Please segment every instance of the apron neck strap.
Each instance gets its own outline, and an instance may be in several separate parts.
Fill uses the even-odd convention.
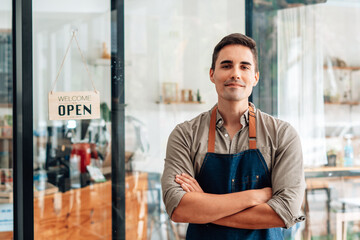
[[[256,115],[254,111],[254,108],[249,104],[249,112],[248,116],[249,124],[249,149],[256,149]]]
[[[211,116],[209,129],[208,144],[208,152],[213,153],[215,152],[215,132],[216,128],[217,110],[217,106],[215,106],[212,111]]]
[[[214,153],[215,151],[215,134],[216,128],[217,110],[217,106],[215,106],[212,111],[211,114],[210,124],[209,128],[208,145],[208,152],[210,153]],[[256,149],[256,116],[253,108],[249,103],[249,149]]]

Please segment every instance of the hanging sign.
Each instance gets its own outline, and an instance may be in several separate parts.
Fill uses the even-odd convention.
[[[100,94],[96,89],[90,73],[76,37],[76,31],[73,31],[73,34],[66,51],[65,55],[63,59],[55,81],[51,90],[48,95],[49,111],[49,120],[64,120],[91,119],[95,119],[100,118]],[[94,91],[63,92],[53,92],[54,89],[65,60],[71,45],[73,39],[75,39],[76,43],[85,67],[91,81]]]
[[[100,118],[100,96],[99,92],[91,91],[81,91],[77,92],[53,92],[48,94],[49,106],[49,119],[52,120],[89,119],[95,119]]]

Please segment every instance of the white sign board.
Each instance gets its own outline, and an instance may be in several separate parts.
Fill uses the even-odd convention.
[[[66,120],[91,119],[95,119],[100,118],[100,95],[98,91],[80,91],[78,92],[49,92],[48,96],[49,106],[49,120]]]
[[[0,204],[0,232],[6,232],[13,231],[13,204],[11,203],[9,204]]]

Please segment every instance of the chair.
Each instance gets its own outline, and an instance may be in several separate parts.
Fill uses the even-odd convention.
[[[166,235],[166,239],[170,240],[173,239],[179,240],[179,236],[173,222],[170,219],[167,215],[164,210],[164,206],[162,202],[161,191],[161,175],[158,173],[150,173],[149,171],[148,176],[148,220],[149,224],[148,233],[148,239],[153,239],[152,237],[156,235],[158,237],[154,240],[160,240],[164,239],[164,235]]]
[[[348,222],[355,221],[360,221],[360,196],[355,194],[354,196],[340,198],[336,201],[341,204],[341,209],[339,209],[336,213],[336,234],[337,238],[336,239],[342,240],[346,240],[347,238],[347,228]],[[354,184],[352,188],[356,193],[356,189],[359,187],[360,179],[356,178],[355,179],[350,178],[346,179],[348,183]]]
[[[326,204],[327,208],[327,232],[328,236],[329,236],[331,232],[330,225],[330,210],[331,192],[329,186],[328,181],[324,180],[314,179],[307,179],[306,182],[305,198],[303,207],[305,214],[306,218],[304,234],[304,239],[306,240],[310,240],[311,238],[311,230],[310,228],[311,224],[309,215],[310,211],[308,199],[308,195],[309,193],[313,193],[316,191],[325,191],[327,198]]]
[[[360,221],[360,213],[359,211],[355,211],[347,212],[346,209],[346,205],[354,206],[358,208],[360,208],[360,198],[340,198],[339,201],[342,205],[342,212],[337,212],[336,215],[336,232],[337,240],[346,240],[347,238],[347,223],[351,221]]]

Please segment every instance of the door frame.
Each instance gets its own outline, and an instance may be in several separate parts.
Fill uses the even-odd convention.
[[[33,181],[33,164],[34,160],[33,153],[33,118],[27,116],[33,116],[33,53],[32,49],[33,45],[32,26],[32,0],[12,0],[12,15],[13,59],[13,155],[14,213],[14,240],[28,240],[34,239],[34,204]],[[111,80],[111,87],[112,139],[111,143],[112,155],[112,239],[125,239],[125,128],[124,89],[124,0],[111,0]]]

